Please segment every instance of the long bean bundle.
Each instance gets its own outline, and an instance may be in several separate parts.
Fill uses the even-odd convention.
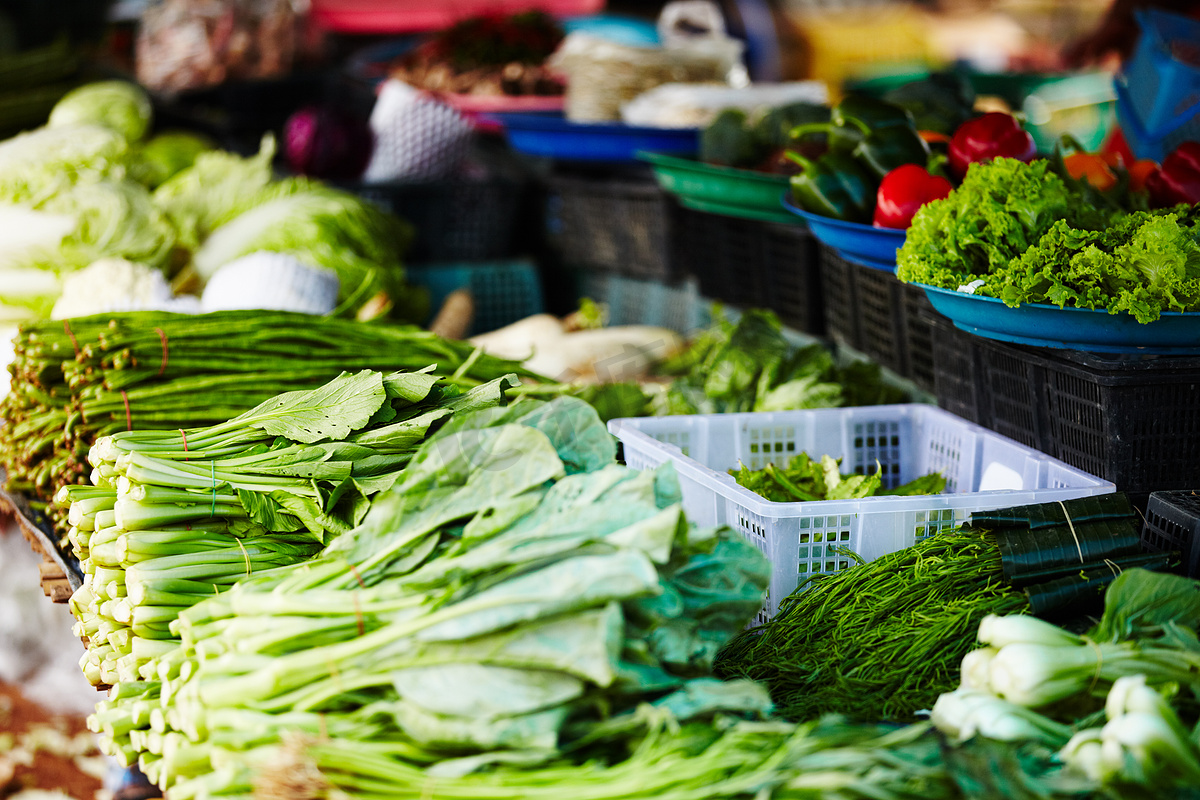
[[[0,405],[0,457],[8,473],[9,487],[46,503],[60,485],[85,483],[90,470],[86,456],[95,439],[121,431],[168,430],[202,427],[225,421],[277,394],[316,387],[344,372],[365,369],[414,371],[436,364],[435,372],[467,387],[522,371],[518,365],[475,353],[470,345],[445,339],[413,327],[375,324],[283,312],[238,311],[192,316],[148,311],[106,315],[56,322],[33,322],[22,327],[14,343],[17,358],[11,366],[12,390]]]
[[[789,718],[803,720],[834,712],[865,720],[911,718],[916,711],[931,707],[938,695],[957,686],[959,661],[972,648],[979,621],[988,614],[1014,614],[1029,609],[1026,595],[1003,582],[1000,550],[993,538],[979,531],[963,529],[941,532],[911,547],[810,582],[786,600],[777,616],[763,626],[742,633],[719,655],[717,672],[729,677],[746,677],[767,682],[779,711]]]

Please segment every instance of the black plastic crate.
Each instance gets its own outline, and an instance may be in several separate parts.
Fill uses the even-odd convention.
[[[513,255],[513,236],[526,188],[524,183],[508,178],[493,177],[480,179],[448,179],[426,182],[392,182],[352,185],[350,190],[412,224],[415,229],[415,239],[405,255],[406,261],[413,263],[500,259]]]
[[[908,370],[904,342],[904,326],[902,316],[902,285],[892,272],[873,268],[854,263],[852,267],[859,324],[859,350],[872,360],[898,375],[908,377]]]
[[[767,306],[769,296],[766,271],[761,268],[762,256],[757,236],[733,218],[696,211],[680,207],[671,219],[671,258],[680,273],[693,276],[703,297],[744,308]]]
[[[667,282],[677,276],[668,247],[669,226],[668,217],[672,212],[672,202],[649,172],[644,175],[626,174],[554,173],[548,179],[547,234],[565,265],[619,274],[629,277]]]
[[[854,277],[857,267],[838,255],[832,248],[822,245],[819,249],[821,292],[825,315],[825,322],[829,337],[837,344],[857,350],[861,350],[860,318],[857,309],[856,289]]]
[[[1042,350],[1040,364],[1045,368],[1049,438],[1053,448],[1045,452],[1114,482],[1120,490],[1135,492],[1180,489],[1200,485],[1200,357],[1115,357],[1065,351]]]
[[[680,208],[672,220],[672,256],[680,270],[695,275],[702,296],[741,307],[765,307],[776,312],[784,324],[795,330],[821,336],[825,331],[817,242],[805,226],[756,221]]]
[[[931,310],[927,322],[932,335],[931,348],[934,384],[933,392],[940,407],[965,419],[987,427],[989,422],[983,410],[986,406],[986,401],[980,350],[973,337],[957,329],[946,319]]]
[[[904,336],[903,342],[907,377],[919,388],[932,394],[935,390],[934,324],[931,319],[936,314],[923,289],[915,285],[901,283],[901,290]]]
[[[960,344],[949,338],[955,329],[945,320],[937,324],[935,392],[941,406],[1087,472],[1113,482],[1121,492],[1138,493],[1200,486],[1200,356],[1120,356],[1014,345],[957,332]],[[971,354],[953,361],[951,353],[970,348]],[[973,377],[964,377],[969,367]]]
[[[818,242],[804,226],[735,220],[744,223],[742,227],[751,245],[755,245],[763,267],[767,289],[766,306],[777,312],[783,323],[795,330],[815,335],[823,335],[826,329],[818,254]]]
[[[1144,549],[1156,552],[1177,551],[1181,553],[1181,568],[1189,577],[1200,578],[1200,494],[1193,490],[1151,492],[1147,506],[1142,533],[1142,544]]]
[[[1043,450],[1047,444],[1049,435],[1045,418],[1046,410],[1045,365],[1019,349],[985,339],[979,344],[984,384],[986,427],[1036,449]],[[1087,468],[1075,462],[1068,462],[1083,469]],[[1098,475],[1094,470],[1086,470]]]

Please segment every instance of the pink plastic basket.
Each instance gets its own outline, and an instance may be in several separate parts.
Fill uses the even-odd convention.
[[[312,0],[311,17],[321,27],[343,33],[369,34],[408,33],[443,29],[462,19],[485,14],[513,14],[531,10],[540,10],[559,16],[571,16],[599,13],[605,7],[605,0],[458,0],[454,2],[430,2],[426,0]]]

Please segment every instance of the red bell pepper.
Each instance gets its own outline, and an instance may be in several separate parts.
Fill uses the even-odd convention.
[[[1200,202],[1200,142],[1190,141],[1181,144],[1169,155],[1164,159],[1160,169],[1146,178],[1146,187],[1149,191],[1152,205],[1156,207],[1167,207],[1182,203],[1195,204]]]
[[[932,174],[920,164],[905,164],[892,170],[883,178],[878,190],[873,222],[876,227],[907,229],[918,209],[928,202],[948,196],[953,187],[947,178]]]
[[[1011,115],[999,112],[992,112],[967,121],[957,129],[949,144],[949,165],[952,174],[961,180],[971,163],[987,161],[1000,157],[1008,157],[1030,162],[1036,154],[1036,146],[1031,135],[1021,127],[1018,121]]]

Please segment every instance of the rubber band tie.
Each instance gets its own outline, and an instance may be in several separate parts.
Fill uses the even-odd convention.
[[[69,320],[64,320],[63,323],[65,332],[71,340],[77,360],[80,357],[81,351],[75,336],[72,331],[69,325]]]
[[[127,430],[132,431],[132,421],[130,403],[127,394],[125,390],[121,390],[120,393],[122,397],[126,414],[127,422]]]
[[[159,370],[156,376],[162,376],[166,369],[168,361],[168,339],[163,329],[156,327],[154,330],[159,334],[162,345],[162,357]]]
[[[1097,664],[1095,673],[1093,676],[1091,685],[1088,692],[1093,692],[1098,684],[1102,675],[1103,657],[1103,651],[1097,643],[1090,639],[1085,637],[1085,642],[1095,650],[1097,654]]]
[[[349,565],[353,575],[361,588],[366,588],[363,580],[355,565]]]
[[[365,634],[365,628],[364,619],[359,600],[359,594],[356,589],[352,594],[357,623],[358,636],[361,637]]]
[[[1075,542],[1081,564],[1085,562],[1080,541],[1078,537],[1072,521],[1068,513],[1065,505],[1062,500],[1057,501],[1062,508],[1066,520]]]
[[[186,433],[184,429],[178,429],[181,434],[183,445],[183,450],[185,454],[185,462],[189,461],[188,446],[186,437]]]
[[[247,551],[241,539],[236,537],[235,540],[241,550],[245,560],[246,570],[246,575],[250,576],[252,572],[251,562]]]

